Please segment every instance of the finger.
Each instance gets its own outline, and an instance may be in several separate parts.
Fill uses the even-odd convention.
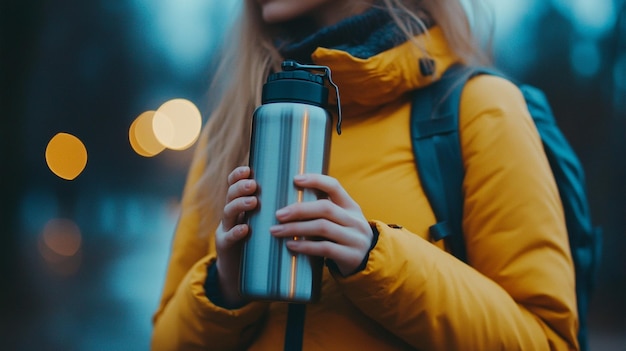
[[[229,202],[225,205],[223,214],[222,223],[224,230],[229,230],[233,227],[239,223],[240,217],[243,212],[251,211],[255,209],[258,203],[258,199],[253,196],[247,196],[245,197],[239,197]]]
[[[219,233],[217,239],[218,239],[216,244],[222,249],[228,249],[234,246],[239,244],[245,238],[246,238],[249,232],[249,226],[246,224],[240,224],[234,226],[228,230]]]
[[[229,202],[239,197],[252,195],[256,190],[257,186],[255,181],[251,179],[238,179],[235,183],[230,185],[227,191],[226,201]]]
[[[270,232],[273,236],[281,238],[300,237],[311,239],[311,240],[320,239],[336,242],[341,242],[344,234],[340,233],[345,228],[327,220],[318,219],[309,221],[292,222],[274,225],[270,227]]]
[[[249,178],[251,173],[250,168],[247,166],[241,166],[236,168],[228,175],[228,176],[227,180],[229,185],[231,185],[242,179]]]
[[[363,255],[357,250],[331,242],[327,241],[297,240],[288,240],[286,242],[287,248],[294,252],[311,256],[324,257],[335,261],[340,267],[349,267],[346,271],[352,271],[362,263]]]
[[[296,203],[287,206],[278,210],[276,213],[277,220],[282,223],[296,221],[304,221],[322,218],[334,222],[343,226],[355,226],[359,223],[364,222],[361,216],[355,216],[355,212],[350,212],[329,200],[324,199],[315,201]]]
[[[317,241],[321,240],[333,242],[343,246],[355,248],[362,251],[369,248],[371,244],[371,237],[365,235],[360,231],[353,228],[342,226],[326,220],[320,219],[315,220],[298,222],[291,222],[277,225],[270,227],[270,231],[273,236],[280,238],[290,238],[297,237]]]
[[[318,174],[304,174],[294,176],[294,184],[301,187],[316,189],[327,194],[332,201],[341,207],[349,209],[360,209],[358,205],[349,195],[338,181],[337,179],[326,175]]]

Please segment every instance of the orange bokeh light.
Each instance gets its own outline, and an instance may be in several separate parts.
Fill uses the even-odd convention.
[[[157,155],[165,149],[165,146],[157,140],[153,131],[153,120],[155,115],[155,111],[146,111],[137,117],[130,126],[129,133],[129,139],[131,146],[135,152],[144,157],[151,157]]]
[[[69,257],[75,255],[81,247],[82,241],[82,236],[78,225],[69,219],[53,219],[48,222],[43,229],[42,236],[43,243],[53,252],[61,256]]]
[[[69,276],[75,274],[80,268],[82,261],[82,235],[78,226],[74,221],[67,219],[61,219],[57,218],[47,222],[43,229],[38,241],[38,248],[41,255],[48,267],[53,272],[62,276]]]
[[[185,150],[195,143],[201,131],[202,118],[199,110],[191,101],[184,99],[173,99],[164,103],[155,111],[147,111],[143,113],[134,120],[129,129],[129,139],[131,146],[136,153],[145,157],[151,157],[161,153],[164,149],[179,150]]]
[[[74,180],[84,169],[87,162],[87,151],[83,143],[76,137],[67,133],[58,133],[50,140],[46,148],[45,157],[49,169],[55,174],[61,178],[68,180]]]

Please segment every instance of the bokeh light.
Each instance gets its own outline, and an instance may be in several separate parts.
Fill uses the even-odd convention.
[[[65,276],[71,275],[77,272],[80,266],[82,259],[81,249],[82,245],[82,234],[77,224],[73,220],[56,218],[47,222],[43,229],[38,242],[39,251],[42,257],[49,267],[56,273]]]
[[[573,69],[580,77],[589,78],[595,76],[601,69],[602,59],[600,50],[596,42],[589,40],[580,40],[571,47],[570,60]]]
[[[78,225],[72,221],[67,219],[53,219],[48,222],[44,228],[42,235],[43,242],[56,254],[67,257],[75,255],[81,247],[82,238]]]
[[[71,134],[65,133],[58,133],[50,140],[46,148],[45,157],[49,169],[55,174],[61,178],[67,180],[74,180],[85,168],[87,161],[87,151],[81,140]]]
[[[143,113],[134,120],[129,129],[129,138],[130,144],[134,151],[138,154],[145,157],[151,157],[161,153],[164,149],[179,150],[185,150],[195,143],[200,133],[202,120],[201,114],[195,104],[188,100],[179,98],[170,100],[161,105],[156,111],[147,111]]]
[[[164,145],[168,148],[174,150],[183,150],[189,148],[197,139],[199,135],[202,121],[200,112],[196,106],[188,100],[184,99],[174,99],[166,102],[157,109],[153,119],[153,128],[156,138]]]
[[[151,157],[156,155],[165,149],[165,146],[157,140],[153,131],[153,119],[156,111],[146,111],[137,117],[130,126],[129,133],[129,139],[131,146],[135,152],[144,157]]]

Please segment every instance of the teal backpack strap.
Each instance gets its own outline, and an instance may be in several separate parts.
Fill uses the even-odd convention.
[[[464,170],[458,129],[460,97],[464,86],[468,79],[480,74],[487,74],[506,78],[506,76],[493,68],[456,65],[448,69],[440,80],[414,92],[411,115],[411,134],[415,161],[421,183],[438,222],[430,228],[431,237],[435,240],[445,239],[448,250],[461,261],[468,262],[462,227],[464,194],[463,189]],[[546,97],[540,90],[524,84],[517,84],[524,97],[530,114],[536,126],[559,191],[564,212],[576,277],[576,287],[579,327],[578,337],[581,350],[587,350],[587,315],[589,296],[593,289],[601,254],[602,240],[602,230],[592,224],[585,186],[585,177],[580,161],[556,124],[555,120]]]
[[[464,173],[459,134],[459,122],[458,118],[460,95],[467,79],[474,74],[474,68],[458,65],[448,69],[440,80],[424,88],[416,90],[413,97],[411,115],[411,134],[413,150],[419,176],[422,186],[428,198],[436,218],[437,223],[430,227],[430,235],[436,241],[444,239],[448,249],[454,256],[467,263],[467,257],[462,229],[463,207],[463,183]]]

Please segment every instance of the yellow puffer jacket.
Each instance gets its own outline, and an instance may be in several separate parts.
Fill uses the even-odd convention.
[[[537,133],[519,90],[507,80],[490,76],[478,76],[468,83],[462,94],[460,121],[462,149],[466,171],[465,182],[464,227],[470,266],[447,254],[441,243],[429,241],[428,228],[436,222],[416,172],[409,132],[410,101],[406,93],[430,83],[431,78],[420,75],[418,59],[422,54],[409,42],[367,59],[358,59],[342,51],[320,48],[313,53],[315,63],[331,67],[334,79],[340,88],[344,114],[343,135],[333,137],[329,174],[337,178],[361,207],[366,217],[375,224],[380,234],[364,270],[347,277],[325,269],[321,301],[307,307],[303,350],[575,350],[577,325],[573,269],[559,196]],[[286,304],[253,302],[238,310],[221,309],[206,298],[203,286],[208,266],[215,262],[215,252],[209,252],[208,238],[198,235],[199,212],[184,211],[176,232],[162,299],[154,319],[153,350],[278,350],[282,348],[286,318]],[[428,35],[419,37],[436,63],[436,77],[456,60],[447,47],[441,31],[435,26]],[[190,171],[188,185],[196,182],[203,170],[199,167]],[[184,200],[183,206],[194,205]]]

